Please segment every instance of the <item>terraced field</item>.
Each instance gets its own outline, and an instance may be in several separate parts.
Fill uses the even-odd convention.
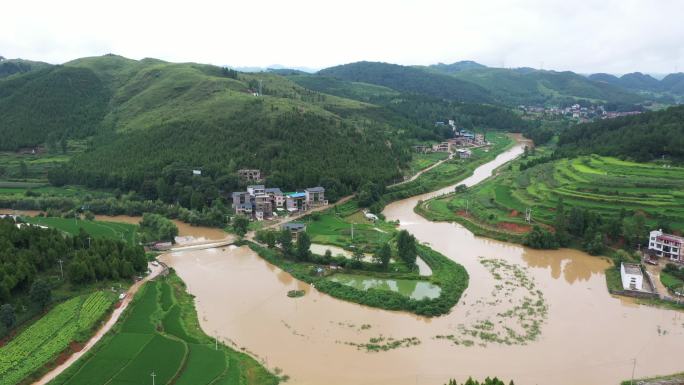
[[[124,320],[89,353],[49,384],[54,385],[134,385],[151,382],[151,375],[154,371],[156,384],[202,385],[207,384],[228,385],[269,385],[278,383],[278,378],[268,372],[249,356],[235,351],[205,335],[199,327],[192,297],[185,292],[183,282],[172,274],[163,281],[150,281],[138,294]]]
[[[112,305],[116,299],[113,293],[98,291],[89,295],[85,295],[73,298],[56,306],[46,315],[37,321],[0,349],[0,385],[13,385],[22,382],[25,378],[29,378],[54,359],[62,352],[67,350],[72,342],[80,339],[89,333]]]
[[[649,226],[667,224],[675,230],[684,231],[684,168],[656,163],[638,163],[625,161],[615,158],[592,155],[546,162],[518,172],[518,162],[495,178],[465,192],[423,203],[418,210],[431,219],[442,220],[455,220],[478,228],[484,233],[499,232],[513,237],[528,231],[530,227],[525,220],[525,210],[531,207],[533,223],[550,226],[554,223],[556,206],[562,197],[565,207],[581,207],[600,214],[605,218],[617,217],[623,209],[627,215],[643,213]]]

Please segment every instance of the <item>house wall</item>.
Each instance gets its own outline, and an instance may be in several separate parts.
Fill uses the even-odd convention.
[[[633,279],[637,290],[643,290],[643,275],[629,274],[625,273],[624,264],[621,267],[621,276],[623,289],[627,290],[631,290],[631,285]]]

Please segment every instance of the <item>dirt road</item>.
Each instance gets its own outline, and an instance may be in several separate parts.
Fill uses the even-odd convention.
[[[85,354],[113,327],[132,300],[135,294],[144,283],[154,278],[166,268],[162,265],[155,266],[150,263],[148,266],[151,271],[151,273],[139,281],[134,284],[128,289],[127,294],[120,306],[113,311],[109,319],[97,331],[84,346],[81,350],[73,354],[64,362],[46,374],[39,380],[33,383],[33,385],[43,385],[48,383],[60,374]]]

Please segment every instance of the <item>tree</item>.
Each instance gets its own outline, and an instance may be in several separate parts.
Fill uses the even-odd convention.
[[[10,304],[5,304],[0,307],[0,322],[8,329],[12,327],[16,321],[16,316],[14,307]]]
[[[415,237],[410,234],[405,230],[401,230],[398,235],[397,242],[398,255],[406,264],[412,265],[415,263],[417,256],[417,251]]]
[[[243,237],[247,232],[249,224],[249,219],[246,217],[242,215],[237,215],[233,220],[233,228],[235,232],[238,236]]]
[[[330,263],[330,262],[332,259],[332,253],[330,249],[326,249],[325,253],[324,254],[324,259],[326,263]]]
[[[37,305],[40,309],[44,309],[51,300],[51,289],[48,283],[43,279],[37,279],[32,285],[30,289],[29,296],[31,301]]]
[[[291,232],[287,229],[283,229],[280,233],[278,237],[278,243],[279,243],[284,255],[286,256],[290,256],[292,252],[292,236]]]
[[[302,261],[306,261],[309,259],[310,251],[310,247],[311,243],[309,235],[304,231],[298,234],[297,243],[297,255],[298,259]]]
[[[358,247],[354,247],[354,250],[352,256],[352,265],[354,268],[358,268],[362,266],[362,262],[365,256],[361,249]]]
[[[374,255],[374,262],[382,266],[382,268],[386,270],[388,268],[391,257],[391,249],[388,243],[385,243],[384,245],[377,249]]]

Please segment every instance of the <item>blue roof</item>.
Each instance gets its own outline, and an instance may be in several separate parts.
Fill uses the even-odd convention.
[[[295,192],[297,193],[292,193],[287,196],[289,196],[293,198],[298,198],[307,196],[306,195],[306,194],[302,192]]]

